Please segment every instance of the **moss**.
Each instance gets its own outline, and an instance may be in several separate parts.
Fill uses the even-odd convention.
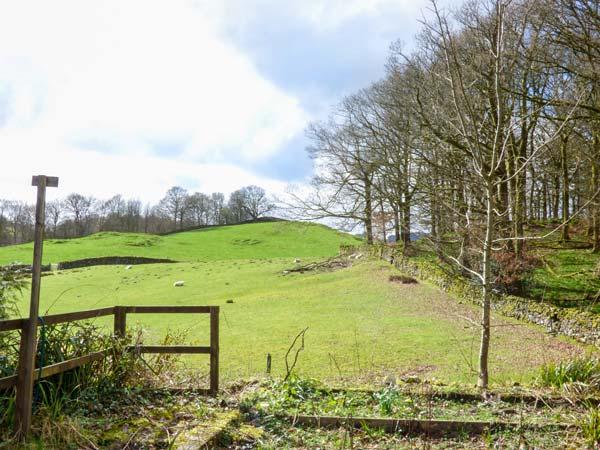
[[[113,423],[111,427],[104,431],[102,433],[98,441],[99,444],[103,446],[118,443],[122,443],[127,442],[133,432],[141,428],[152,426],[149,420],[145,418],[135,418],[137,419],[126,420]]]
[[[228,444],[230,441],[230,434],[228,431],[233,424],[240,422],[240,415],[238,411],[228,411],[215,414],[212,419],[188,430],[183,431],[176,439],[173,444],[173,448],[178,449],[207,448],[210,443],[216,441],[223,444]]]

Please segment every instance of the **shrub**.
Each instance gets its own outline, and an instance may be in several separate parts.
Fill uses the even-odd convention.
[[[563,388],[570,384],[577,383],[583,384],[591,388],[596,389],[600,388],[600,362],[597,358],[591,357],[580,357],[567,362],[553,363],[548,364],[542,367],[540,376],[541,382],[544,386],[549,386]]]
[[[503,291],[514,295],[518,295],[524,292],[527,283],[535,268],[539,267],[540,263],[539,259],[523,250],[522,255],[517,255],[516,253],[507,251],[494,253],[493,258],[494,262],[493,266],[493,270],[495,277],[495,285]]]
[[[27,280],[21,270],[15,265],[9,265],[7,266],[0,266],[0,319],[5,319],[17,313],[16,301],[18,296],[27,285]]]
[[[580,425],[583,437],[590,448],[597,448],[598,444],[600,444],[600,410],[597,408],[591,408],[586,416],[581,420]]]
[[[399,391],[394,387],[385,387],[384,389],[376,393],[375,394],[375,398],[378,402],[380,410],[384,415],[388,416],[392,414],[394,410],[394,405],[399,401],[400,395]]]

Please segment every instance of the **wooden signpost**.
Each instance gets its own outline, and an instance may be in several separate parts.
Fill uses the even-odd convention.
[[[37,342],[37,325],[39,314],[39,304],[44,231],[45,225],[45,200],[47,187],[58,187],[58,177],[50,177],[42,175],[32,177],[32,185],[37,187],[34,252],[33,256],[30,310],[29,317],[22,331],[19,359],[16,404],[15,430],[19,436],[23,437],[27,435],[31,425],[33,388],[36,350]]]

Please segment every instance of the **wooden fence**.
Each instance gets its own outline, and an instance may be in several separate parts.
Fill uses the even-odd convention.
[[[214,396],[218,393],[219,385],[219,306],[116,306],[105,308],[44,316],[40,317],[39,322],[45,326],[114,315],[114,333],[116,337],[124,337],[126,332],[127,314],[157,314],[174,313],[197,314],[210,314],[210,346],[187,346],[183,345],[173,346],[131,346],[127,349],[141,353],[198,354],[210,354],[210,388],[204,392]],[[76,368],[85,364],[103,359],[110,353],[112,349],[106,349],[44,367],[40,368],[28,367],[24,369],[30,372],[30,376],[36,379],[44,378]],[[29,319],[0,320],[0,332],[7,331],[21,330],[21,340],[26,339],[25,329]],[[20,369],[18,374],[6,377],[0,379],[0,389],[6,389],[19,385],[19,374],[24,372]],[[17,388],[16,414],[31,414],[31,405],[24,405],[20,398],[20,393]],[[16,422],[22,422],[18,416]]]

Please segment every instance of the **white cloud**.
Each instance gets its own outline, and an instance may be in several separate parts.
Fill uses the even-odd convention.
[[[289,139],[304,128],[308,118],[296,99],[262,78],[245,56],[218,38],[212,19],[187,1],[36,1],[0,1],[0,197],[29,198],[30,194],[25,187],[32,173],[46,173],[61,176],[61,192],[82,191],[100,196],[118,192],[154,201],[166,188],[182,179],[197,180],[201,189],[228,191],[248,182],[276,186],[274,182],[258,179],[250,173],[226,162],[231,160],[252,162],[272,155]],[[153,143],[171,143],[181,147],[176,157],[157,155]]]
[[[209,12],[215,22],[228,23],[235,22],[242,25],[256,18],[258,15],[275,11],[283,11],[290,16],[304,21],[316,29],[325,32],[332,30],[360,15],[380,15],[384,12],[401,11],[410,19],[418,16],[421,9],[428,4],[428,0],[290,0],[283,2],[279,0],[255,0],[251,2],[247,0],[199,0],[196,4],[203,10]]]

